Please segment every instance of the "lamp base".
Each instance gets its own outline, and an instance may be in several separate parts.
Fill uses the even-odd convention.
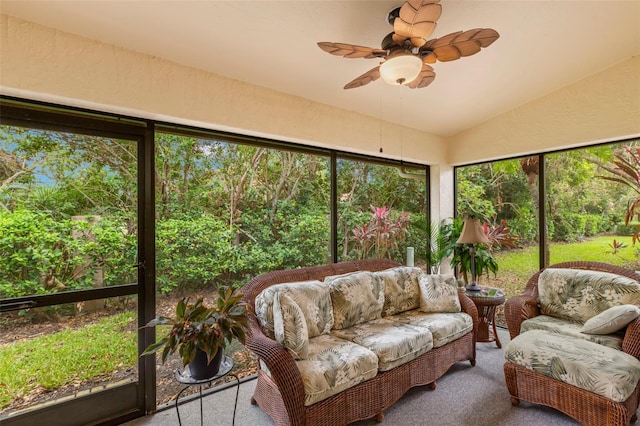
[[[465,288],[467,292],[474,293],[478,293],[482,291],[482,287],[478,286],[475,282],[471,284],[466,286]]]

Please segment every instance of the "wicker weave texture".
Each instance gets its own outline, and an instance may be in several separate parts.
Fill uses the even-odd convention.
[[[475,344],[478,321],[477,310],[473,302],[464,295],[460,295],[462,311],[472,315],[474,328],[472,332],[442,347],[434,349],[407,363],[395,368],[310,406],[304,406],[304,387],[302,378],[291,355],[278,343],[264,335],[254,316],[246,344],[267,366],[270,374],[259,371],[255,392],[252,399],[271,417],[276,425],[338,426],[374,417],[381,422],[383,418],[383,411],[394,403],[412,387],[430,384],[435,385],[435,380],[443,375],[455,362],[468,361],[475,365]],[[310,280],[322,280],[327,276],[361,270],[378,271],[400,265],[388,259],[368,259],[320,266],[269,272],[254,278],[243,287],[244,298],[251,312],[255,312],[255,298],[264,289],[274,284]]]

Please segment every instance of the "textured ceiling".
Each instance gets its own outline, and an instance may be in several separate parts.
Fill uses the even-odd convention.
[[[385,20],[387,12],[403,2],[397,1],[165,1],[147,0],[21,1],[1,0],[0,12],[40,24],[294,95],[445,136],[452,135],[588,76],[640,53],[640,1],[468,1],[442,0],[443,11],[432,38],[441,37],[452,32],[482,27],[495,29],[502,35],[494,44],[473,56],[450,62],[433,64],[437,79],[424,89],[389,86],[380,80],[358,89],[342,90],[343,85],[378,64],[376,59],[346,59],[326,54],[315,45],[319,41],[332,41],[379,47],[383,37],[393,29]]]

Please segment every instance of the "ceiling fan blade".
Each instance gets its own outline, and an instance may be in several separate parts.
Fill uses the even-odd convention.
[[[386,55],[386,51],[381,49],[377,49],[361,46],[343,43],[323,42],[317,42],[318,46],[324,51],[337,56],[341,56],[347,58],[366,58],[383,57]]]
[[[429,64],[423,63],[422,69],[418,77],[408,84],[407,83],[407,87],[414,89],[419,88],[423,88],[431,84],[435,78],[435,73],[433,69]]]
[[[360,87],[370,83],[376,80],[380,77],[379,65],[356,78],[344,86],[344,89],[350,89]]]
[[[442,7],[439,3],[440,0],[407,0],[400,9],[399,16],[393,21],[394,31],[393,39],[399,46],[406,40],[410,40],[411,44],[416,47],[420,47],[425,44],[426,40],[433,32],[436,26],[436,22],[440,16],[442,11]]]
[[[462,57],[470,56],[489,46],[499,38],[499,34],[494,29],[471,29],[473,30],[455,32],[437,39],[429,40],[419,51],[431,51],[439,61],[443,62],[456,60]]]

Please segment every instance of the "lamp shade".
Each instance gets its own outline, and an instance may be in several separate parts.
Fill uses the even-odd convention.
[[[401,54],[388,59],[380,65],[379,70],[381,76],[386,83],[393,85],[398,85],[407,84],[413,81],[419,74],[422,68],[422,60],[417,56],[410,54]]]
[[[490,243],[478,219],[465,219],[462,231],[460,236],[457,241],[457,243],[462,244],[471,244],[482,243],[486,244]]]

